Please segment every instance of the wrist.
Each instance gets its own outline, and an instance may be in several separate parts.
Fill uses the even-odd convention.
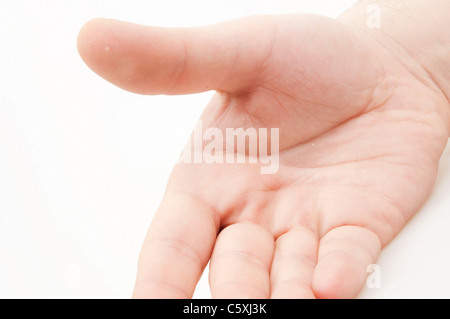
[[[397,0],[363,0],[337,18],[342,22],[365,33],[372,37],[394,55],[420,80],[445,98],[450,110],[450,0],[432,0],[428,1],[418,0],[401,1]]]

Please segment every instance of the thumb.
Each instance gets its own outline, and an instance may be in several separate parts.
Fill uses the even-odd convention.
[[[106,19],[95,19],[87,23],[78,34],[78,50],[82,58],[91,69],[110,82],[126,90],[143,94],[181,94],[196,93],[211,90],[221,90],[230,92],[243,91],[256,86],[261,79],[261,72],[270,54],[275,25],[274,19],[267,16],[255,16],[203,27],[187,28],[168,28],[143,26],[121,21]]]

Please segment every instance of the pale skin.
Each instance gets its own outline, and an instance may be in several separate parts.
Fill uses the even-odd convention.
[[[204,128],[280,128],[280,165],[277,174],[261,175],[258,164],[176,164],[170,177],[163,200],[154,217],[142,247],[133,298],[190,298],[205,267],[210,262],[210,285],[213,298],[354,298],[365,284],[368,265],[375,263],[380,252],[399,232],[405,224],[420,208],[432,190],[438,169],[439,160],[448,140],[450,129],[449,82],[447,76],[432,66],[448,67],[448,61],[434,61],[442,56],[413,55],[423,45],[401,35],[418,21],[410,18],[384,26],[379,30],[369,30],[363,21],[364,2],[336,20],[313,15],[258,16],[197,28],[163,28],[142,26],[114,20],[96,19],[85,25],[79,34],[78,49],[85,62],[102,77],[122,88],[139,94],[185,94],[213,90],[217,92],[200,117]],[[439,48],[449,48],[441,31],[435,38]],[[436,0],[436,10],[450,12],[450,6],[443,1]],[[425,31],[431,33],[440,25],[437,17]],[[412,8],[418,10],[421,1],[410,1]]]

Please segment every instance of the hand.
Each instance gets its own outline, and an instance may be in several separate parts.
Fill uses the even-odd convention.
[[[205,27],[187,29],[147,27],[111,20],[92,20],[81,30],[78,43],[79,52],[89,66],[107,80],[129,91],[145,94],[183,94],[214,90],[218,91],[201,116],[203,128],[279,128],[279,169],[275,174],[262,175],[258,164],[177,164],[172,172],[164,198],[152,222],[141,251],[134,297],[157,298],[190,298],[205,266],[210,260],[210,281],[212,296],[218,298],[348,298],[356,296],[365,283],[367,266],[375,262],[380,251],[396,235],[429,195],[437,173],[439,159],[449,137],[448,116],[449,105],[441,91],[420,77],[405,57],[355,27],[350,27],[339,21],[312,15],[252,17]]]

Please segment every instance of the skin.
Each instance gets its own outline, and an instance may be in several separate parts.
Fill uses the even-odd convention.
[[[134,298],[190,298],[205,267],[210,261],[210,285],[213,298],[353,298],[365,284],[368,265],[375,263],[381,249],[389,243],[424,202],[431,191],[437,174],[439,160],[449,137],[449,103],[445,95],[415,58],[378,36],[368,35],[364,28],[348,22],[348,17],[338,20],[312,15],[297,14],[284,16],[256,16],[199,28],[165,28],[142,26],[114,20],[96,19],[86,24],[79,34],[78,51],[89,67],[105,79],[126,90],[141,94],[185,94],[214,90],[218,91],[200,116],[204,128],[276,128],[280,130],[280,166],[277,174],[261,175],[259,164],[177,164],[173,170],[162,202],[151,224],[140,253]]]

